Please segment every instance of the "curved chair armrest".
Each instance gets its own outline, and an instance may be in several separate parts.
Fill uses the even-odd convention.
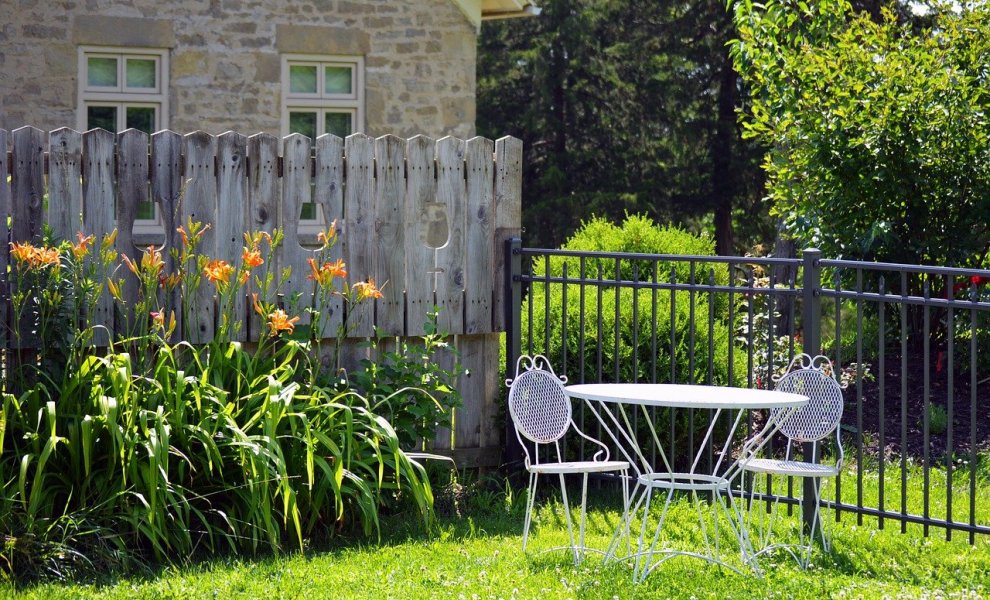
[[[589,436],[580,429],[572,419],[571,422],[571,427],[583,438],[595,444],[601,448],[600,450],[596,451],[592,458],[594,462],[608,461],[610,458],[610,452],[608,448],[604,443],[597,439]],[[603,458],[600,457],[604,454]]]

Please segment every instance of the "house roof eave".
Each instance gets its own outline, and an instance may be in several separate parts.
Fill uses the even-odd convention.
[[[461,10],[472,24],[476,27],[480,27],[482,21],[489,20],[535,16],[540,14],[540,9],[530,0],[452,0]]]

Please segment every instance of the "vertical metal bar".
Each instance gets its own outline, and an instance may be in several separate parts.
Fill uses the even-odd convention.
[[[561,341],[560,346],[561,350],[560,367],[559,373],[566,375],[571,375],[571,371],[568,368],[568,311],[569,304],[568,300],[569,274],[569,258],[565,258],[562,263],[561,321],[560,332]],[[577,418],[582,431],[586,431],[584,419],[585,415],[585,402],[578,402],[579,406],[579,412]],[[578,435],[580,439],[579,444],[579,457],[587,456],[586,451],[586,439]],[[583,336],[583,331],[578,334]],[[582,460],[581,457],[576,460]]]
[[[677,322],[676,315],[676,286],[677,282],[676,275],[676,266],[672,266],[670,277],[670,379],[670,383],[677,383],[676,364],[677,366],[676,343],[676,326]]]
[[[977,313],[975,309],[970,309],[970,441],[969,506],[969,523],[970,527],[969,538],[969,544],[975,544],[976,509],[976,501],[977,451],[977,388],[978,384],[977,367]],[[970,290],[970,297],[974,304],[979,300],[976,284],[971,283]]]
[[[634,261],[632,265],[632,293],[633,297],[632,306],[632,349],[632,379],[633,383],[638,383],[638,360],[639,338],[639,286],[638,288],[639,274],[638,263]],[[638,415],[638,411],[634,415],[634,422]]]
[[[706,385],[712,385],[713,381],[714,347],[715,299],[715,294],[714,290],[715,282],[715,276],[714,269],[710,267],[708,281],[709,288],[708,295],[708,337],[707,360]],[[710,437],[707,446],[707,461],[706,466],[707,472],[712,473],[713,463],[713,444]],[[717,418],[717,412],[713,418],[713,411],[707,411],[709,420]],[[726,413],[726,417],[731,418],[731,414]]]
[[[907,357],[908,347],[907,326],[907,305],[904,300],[908,294],[907,272],[900,272],[900,286],[902,299],[900,303],[901,381],[901,421],[900,425],[901,429],[900,443],[901,459],[901,532],[906,534],[907,526],[907,397],[908,372]]]
[[[885,279],[881,277],[879,283],[879,293],[881,297],[878,307],[878,361],[879,411],[880,415],[879,422],[879,454],[878,458],[879,480],[879,490],[878,501],[880,513],[878,524],[880,529],[884,529],[885,499],[885,474],[886,456],[885,411],[885,392],[886,374],[885,353],[886,323],[885,319],[886,305],[885,298],[886,292]],[[862,437],[862,432],[858,432],[858,436]],[[863,301],[857,299],[858,303]]]
[[[639,266],[637,261],[632,261],[632,294],[633,298],[632,305],[632,335],[631,339],[632,369],[632,383],[638,383],[639,379],[638,367],[639,341]],[[633,424],[634,431],[639,431],[639,415],[640,411],[633,411]]]
[[[658,263],[654,260],[652,264],[651,282],[652,286],[651,293],[651,301],[652,305],[651,316],[651,340],[650,344],[651,352],[651,372],[650,383],[657,383],[657,354],[658,348],[657,343],[657,322],[658,316],[657,312],[658,304]]]
[[[534,341],[533,329],[534,327],[534,310],[533,293],[534,287],[532,262],[527,266],[528,284],[528,294],[526,294],[527,312],[528,317],[527,326],[527,341],[526,346],[528,355],[534,355],[533,347]]]
[[[553,359],[550,355],[550,339],[552,335],[552,327],[550,317],[550,301],[551,297],[550,282],[550,267],[549,254],[544,256],[544,344],[543,355],[549,359]]]
[[[946,275],[946,296],[950,304],[947,311],[946,327],[947,331],[946,368],[947,379],[946,418],[947,423],[945,449],[946,481],[946,510],[945,519],[947,524],[952,524],[953,520],[952,515],[953,511],[952,500],[953,453],[954,393],[954,338],[955,334],[954,311],[950,303],[954,300],[953,277]],[[946,540],[951,542],[952,532],[952,527],[945,527]]]
[[[586,282],[587,273],[586,270],[586,257],[581,255],[579,266],[580,285],[579,290],[579,331],[580,329],[579,346],[579,383],[585,383],[585,349],[586,335],[585,324]],[[582,412],[585,403],[582,402]]]
[[[789,347],[790,353],[788,359],[788,365],[795,355],[794,341],[795,336],[796,312],[796,301],[793,300],[796,296],[795,292],[797,285],[796,279],[797,275],[796,269],[790,269],[790,274],[788,284],[791,301],[788,302],[789,306],[789,323],[791,323],[790,342]]]
[[[601,382],[603,373],[602,369],[603,365],[603,321],[602,317],[603,307],[604,285],[604,274],[601,260],[596,261],[598,269],[597,302],[597,317],[596,372],[596,381]]]
[[[651,282],[652,283],[651,296],[652,307],[651,314],[651,340],[650,344],[651,352],[651,372],[650,383],[657,383],[658,379],[657,368],[657,360],[658,342],[657,338],[658,302],[658,271],[659,267],[658,263],[655,259],[652,263]],[[657,420],[657,407],[649,407],[650,417],[655,427]],[[657,451],[656,445],[654,442],[651,449],[651,464],[656,465]]]
[[[753,268],[751,266],[747,278],[747,292],[748,297],[747,308],[747,368],[748,372],[747,387],[754,388],[754,337],[755,309],[756,295],[754,291],[755,280]]]
[[[715,334],[714,330],[715,318],[715,294],[714,290],[715,284],[715,276],[714,269],[710,269],[708,280],[709,289],[708,300],[709,309],[708,314],[708,356],[707,365],[706,384],[712,385],[714,376],[713,367],[714,369],[714,342]]]
[[[863,448],[863,396],[861,370],[863,359],[863,302],[857,302],[856,323],[857,330],[856,349],[857,371],[858,375],[856,383],[856,420],[857,476],[857,493],[856,497],[857,507],[857,525],[863,525],[863,481],[864,471]],[[863,272],[861,268],[856,271],[856,288],[857,294],[862,294],[863,278]],[[881,287],[883,279],[881,275]],[[881,459],[883,452],[881,448]]]
[[[505,372],[509,374],[514,372],[515,365],[521,352],[520,345],[521,339],[522,287],[521,277],[522,273],[521,238],[512,238],[505,241],[504,246],[504,261],[506,289],[501,292],[505,294],[506,348],[506,359]],[[522,450],[516,441],[515,429],[511,419],[505,419],[503,447],[506,464],[521,464],[522,458]]]
[[[620,382],[620,357],[621,335],[620,322],[621,304],[620,283],[621,279],[620,275],[621,259],[616,256],[614,270],[614,288],[615,292],[614,299],[614,314],[613,323],[614,341],[613,364],[613,382]]]
[[[814,248],[804,249],[803,256],[803,306],[804,314],[803,325],[804,351],[813,356],[821,353],[821,307],[820,292],[821,288],[820,261],[821,252]],[[817,506],[808,500],[817,497],[817,483],[814,478],[804,477],[803,493],[805,501],[803,505],[803,518],[805,527],[810,530],[817,513]],[[804,460],[813,462],[817,460],[811,443],[804,443],[802,452]]]
[[[563,281],[561,285],[562,289],[561,298],[561,327],[560,331],[561,341],[561,356],[560,360],[561,368],[561,372],[565,374],[569,373],[568,364],[568,354],[567,350],[568,346],[568,329],[567,324],[568,312],[568,261],[564,260],[562,267],[562,277]]]
[[[695,372],[695,344],[696,340],[694,324],[696,320],[695,318],[696,306],[696,265],[694,259],[689,262],[689,288],[688,292],[689,300],[689,323],[688,332],[689,336],[688,347],[688,384],[696,383],[694,374]]]
[[[842,290],[841,273],[841,268],[835,268],[833,272],[833,286],[836,292],[834,303],[834,311],[835,331],[834,335],[835,355],[835,369],[841,369],[842,361],[842,301],[839,294]],[[835,479],[835,519],[838,523],[841,519],[841,509],[840,511],[842,492],[842,474],[840,471]]]
[[[928,303],[930,296],[930,280],[926,277],[923,284],[923,292],[925,303],[923,307],[923,383],[924,387],[923,402],[923,515],[924,519],[923,532],[924,537],[929,537],[930,501],[930,421],[929,417],[930,403],[930,310]]]
[[[688,384],[692,384],[696,383],[695,376],[695,346],[696,338],[694,325],[696,321],[696,264],[694,260],[689,260],[689,282],[690,286],[688,291],[689,299],[689,328],[688,326],[689,338],[688,347],[689,357]],[[695,450],[694,438],[695,428],[695,409],[689,407],[688,412],[688,438],[687,447],[692,454]]]
[[[734,358],[735,338],[735,306],[734,289],[735,280],[733,263],[727,266],[728,272],[728,284],[729,288],[728,295],[728,334],[729,338],[728,349],[728,361],[727,380],[726,385],[733,386],[735,382]],[[751,410],[748,414],[748,428],[751,423]],[[747,430],[747,436],[752,433],[750,427]]]

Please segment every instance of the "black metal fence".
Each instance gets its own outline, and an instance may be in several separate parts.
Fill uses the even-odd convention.
[[[873,517],[880,528],[894,520],[904,532],[911,523],[920,525],[926,537],[934,526],[951,538],[953,531],[967,532],[971,544],[977,535],[990,532],[990,271],[821,259],[818,250],[806,249],[800,259],[624,254],[523,248],[518,239],[506,242],[509,321],[506,370],[510,374],[520,353],[544,354],[571,383],[615,381],[725,385],[769,388],[796,352],[827,354],[848,384],[841,430],[848,463],[825,500],[839,519]],[[684,415],[658,409],[650,415],[664,433],[664,447],[693,447],[695,434],[710,423],[708,411],[691,411]],[[761,496],[793,503],[793,481]],[[750,417],[747,434],[760,425],[757,415]],[[578,406],[575,418],[595,427]],[[513,435],[506,454],[511,457],[516,445]],[[709,465],[719,449],[707,448]]]

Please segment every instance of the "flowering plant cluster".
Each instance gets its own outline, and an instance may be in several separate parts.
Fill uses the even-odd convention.
[[[320,236],[321,245],[309,262],[310,303],[303,307],[296,297],[283,304],[280,283],[290,278],[288,270],[275,274],[273,258],[284,236],[278,231],[246,234],[240,260],[219,259],[200,250],[210,226],[189,222],[176,229],[180,242],[174,249],[150,246],[137,255],[115,251],[116,231],[102,238],[79,234],[74,242],[56,242],[49,233],[41,241],[11,244],[9,281],[14,319],[6,332],[7,360],[0,376],[0,530],[5,531],[0,577],[34,577],[36,567],[60,576],[78,569],[100,571],[132,560],[183,561],[197,549],[253,552],[292,546],[302,549],[311,537],[357,526],[367,535],[377,531],[379,510],[389,502],[411,501],[428,521],[433,497],[423,468],[405,454],[400,437],[386,418],[392,393],[370,397],[326,369],[318,347],[329,323],[335,323],[336,356],[355,304],[382,297],[373,280],[349,284],[345,261],[330,256],[338,235],[335,225]],[[215,316],[212,338],[198,345],[189,342],[207,314]],[[239,342],[250,317],[256,344]]]

